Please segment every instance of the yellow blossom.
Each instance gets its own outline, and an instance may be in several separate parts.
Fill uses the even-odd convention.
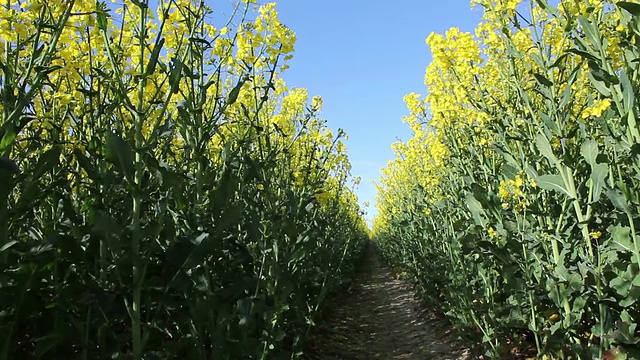
[[[593,117],[597,117],[601,116],[604,111],[608,109],[611,105],[611,100],[609,99],[605,99],[598,101],[594,102],[592,106],[585,108],[581,115],[583,119],[593,116]]]

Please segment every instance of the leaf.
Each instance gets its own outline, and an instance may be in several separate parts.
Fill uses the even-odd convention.
[[[557,125],[550,117],[550,116],[544,113],[540,112],[539,115],[542,120],[545,124],[551,131],[553,133],[558,136],[561,134],[559,129]]]
[[[566,86],[565,90],[563,91],[563,95],[560,102],[559,101],[558,108],[563,110],[568,103],[572,96],[572,87],[570,86]]]
[[[506,148],[505,149],[502,145],[494,144],[493,149],[496,153],[500,154],[506,162],[517,168],[519,164]]]
[[[616,5],[623,9],[627,11],[634,16],[640,16],[640,4],[631,2],[624,1],[620,1],[616,3]]]
[[[631,240],[630,233],[630,228],[625,226],[617,225],[610,225],[607,230],[611,235],[611,239],[615,248],[623,251],[632,252],[634,248]]]
[[[614,189],[609,190],[604,193],[607,197],[616,208],[626,213],[629,213],[629,207],[626,199],[618,190]]]
[[[1,246],[0,247],[0,253],[5,251],[12,247],[13,246],[19,242],[15,240],[12,240],[8,242]]]
[[[598,142],[593,139],[587,139],[581,146],[581,155],[590,166],[592,170],[590,176],[593,193],[593,201],[597,201],[600,197],[609,169],[608,164],[600,163],[596,163],[599,156],[599,151]]]
[[[228,96],[227,103],[227,104],[231,105],[231,104],[235,103],[239,95],[240,90],[244,83],[244,80],[240,80],[237,84],[231,91]]]
[[[516,177],[519,173],[518,169],[511,165],[507,163],[504,163],[502,167],[502,173],[507,179],[512,180],[516,178]]]
[[[596,162],[596,159],[599,153],[598,144],[596,140],[592,139],[587,139],[581,146],[581,154],[587,163],[593,167]]]
[[[131,0],[133,4],[134,4],[140,8],[140,9],[145,10],[143,9],[148,9],[148,6],[146,2],[137,0]]]
[[[542,134],[537,134],[535,142],[536,146],[542,155],[546,158],[553,164],[558,164],[559,162],[558,158],[555,155],[549,141],[546,136]]]
[[[467,206],[471,212],[475,222],[478,225],[484,226],[486,221],[483,216],[485,213],[480,202],[471,194],[467,194],[466,197]]]
[[[154,46],[150,59],[147,66],[146,73],[144,73],[148,76],[154,73],[157,65],[160,52],[162,49],[165,42],[165,38],[161,38]]]
[[[8,172],[14,174],[18,174],[20,173],[20,169],[14,161],[6,157],[0,157],[0,169]]]
[[[90,179],[94,181],[98,181],[99,179],[97,172],[96,172],[91,163],[89,159],[84,155],[80,149],[76,148],[73,152],[80,166],[87,174]]]
[[[39,159],[36,165],[32,171],[31,170],[32,181],[35,181],[41,177],[46,173],[50,171],[59,163],[59,159],[61,152],[61,147],[53,147],[53,148],[44,153]]]
[[[183,65],[182,61],[178,58],[174,58],[172,61],[171,71],[169,75],[169,79],[170,89],[173,94],[177,94],[179,91],[179,84],[182,78],[182,73]]]
[[[104,32],[107,32],[108,26],[107,18],[111,16],[108,14],[108,10],[104,4],[98,3],[98,7],[99,7],[96,12],[96,16],[97,24],[98,29]]]
[[[106,159],[115,164],[117,164],[127,180],[131,183],[133,183],[134,175],[134,152],[128,142],[123,139],[117,134],[112,132],[108,132],[106,142],[106,151],[105,155]]]
[[[622,88],[622,92],[624,96],[623,100],[624,108],[624,114],[632,110],[634,106],[635,101],[635,97],[634,88],[631,83],[626,71],[620,71],[619,76],[621,83]]]
[[[533,74],[533,75],[540,84],[545,86],[549,87],[553,86],[553,82],[552,82],[544,76],[542,74],[534,73]]]
[[[617,291],[617,293],[624,298],[619,302],[621,306],[627,307],[633,304],[638,298],[640,289],[637,285],[640,281],[640,276],[638,273],[638,266],[635,264],[630,264],[624,272],[618,274],[618,276],[610,281],[609,286]]]
[[[55,66],[43,67],[37,67],[35,68],[37,72],[43,74],[43,75],[47,75],[51,73],[64,68],[63,66],[59,65],[53,65]]]
[[[567,196],[572,199],[575,198],[571,194],[567,189],[561,176],[556,174],[557,175],[542,175],[537,177],[536,181],[539,187],[546,190],[553,190]]]
[[[583,15],[578,16],[578,20],[580,23],[588,40],[596,47],[596,50],[599,50],[601,46],[601,35],[598,30],[596,25]]]
[[[210,42],[203,38],[197,37],[191,37],[190,36],[189,41],[193,43],[197,43],[205,45],[207,45],[207,47],[211,48],[212,46],[211,42]]]
[[[606,182],[605,180],[609,173],[609,168],[608,164],[600,163],[592,167],[590,178],[592,182],[593,190],[593,195],[592,193],[593,201],[598,201],[601,195],[604,186]]]
[[[214,228],[215,232],[214,236],[208,233],[202,233],[191,242],[195,245],[191,250],[191,253],[181,266],[185,269],[189,269],[197,266],[203,263],[213,252],[216,246],[219,246],[221,239],[226,231],[234,225],[238,223],[239,219],[242,215],[244,208],[240,205],[236,205],[224,210],[220,219]]]
[[[587,77],[589,78],[591,83],[596,89],[601,94],[606,97],[610,97],[611,96],[611,92],[607,85],[604,81],[596,79],[591,73],[587,73]]]
[[[581,57],[589,59],[589,60],[598,61],[598,59],[595,55],[591,54],[591,53],[576,49],[570,49],[566,51],[572,53],[582,56]]]
[[[42,358],[48,352],[59,344],[65,339],[65,335],[60,333],[51,333],[36,340],[37,345],[35,350],[35,354],[36,358]]]
[[[4,133],[0,142],[0,153],[4,153],[14,142],[17,135],[18,131],[12,124],[7,122],[0,129],[0,133]]]
[[[195,246],[193,242],[185,239],[181,239],[181,240],[173,242],[168,247],[165,252],[165,260],[176,268],[181,268],[186,267],[185,264],[187,260],[190,256]]]
[[[546,0],[535,0],[537,4],[547,12],[552,14],[556,12],[555,11],[557,10],[550,6]]]
[[[108,248],[112,254],[120,254],[122,249],[122,245],[119,240],[118,236],[117,236],[123,227],[108,213],[102,210],[96,210],[94,214],[95,219],[92,231],[105,240]]]
[[[191,252],[187,258],[182,265],[182,268],[189,269],[199,265],[209,256],[213,254],[213,250],[212,246],[215,245],[215,239],[212,238],[209,233],[202,233],[191,242],[195,245],[191,250]]]

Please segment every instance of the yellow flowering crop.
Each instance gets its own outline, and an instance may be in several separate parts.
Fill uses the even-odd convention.
[[[458,326],[483,335],[479,340],[490,357],[502,358],[517,339],[500,339],[527,328],[531,350],[561,358],[600,358],[632,332],[623,334],[610,323],[631,324],[639,296],[627,287],[633,264],[640,263],[640,238],[637,231],[638,168],[637,145],[640,140],[637,99],[640,87],[638,27],[639,2],[600,0],[576,1],[473,0],[471,5],[484,11],[482,20],[471,34],[454,27],[442,34],[432,33],[426,38],[433,57],[425,72],[426,97],[413,92],[404,97],[409,113],[403,118],[413,133],[406,142],[392,144],[396,157],[388,163],[376,185],[378,214],[373,223],[373,237],[386,260],[413,273],[426,299],[440,306]],[[600,304],[607,296],[623,304],[618,310]],[[430,294],[446,294],[444,302]],[[485,305],[479,310],[479,297]]]

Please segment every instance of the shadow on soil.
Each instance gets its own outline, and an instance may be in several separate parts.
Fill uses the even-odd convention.
[[[424,308],[410,284],[393,276],[390,270],[381,263],[374,246],[370,244],[362,267],[349,289],[344,293],[339,295],[328,303],[323,318],[315,328],[303,358],[310,360],[365,359],[468,359],[467,351],[461,347],[446,321]]]

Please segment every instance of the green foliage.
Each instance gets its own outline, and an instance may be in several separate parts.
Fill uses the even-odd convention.
[[[477,352],[493,358],[503,358],[515,347],[530,349],[546,359],[635,358],[639,356],[640,239],[640,169],[637,95],[640,91],[638,4],[626,2],[613,3],[605,1],[592,5],[561,1],[562,13],[542,1],[531,2],[531,16],[504,9],[506,2],[479,1],[487,7],[485,18],[493,26],[496,38],[504,49],[485,49],[486,58],[482,63],[462,62],[455,57],[432,66],[440,76],[469,80],[455,85],[445,82],[429,89],[436,101],[450,95],[458,111],[469,111],[468,117],[486,115],[490,120],[467,125],[464,118],[441,119],[434,111],[431,120],[449,121],[446,126],[432,121],[425,129],[439,136],[449,152],[440,172],[424,172],[431,177],[425,180],[388,176],[390,189],[408,189],[400,195],[385,188],[384,207],[394,200],[395,212],[386,212],[374,236],[386,260],[411,271],[427,299],[441,308],[469,339],[479,344]],[[420,164],[398,161],[408,174],[430,166],[427,160]],[[490,134],[487,146],[479,142],[478,127]],[[485,4],[503,4],[494,9]],[[467,77],[463,70],[476,75]]]
[[[183,13],[190,28],[189,42],[173,41],[171,64],[164,58],[165,34],[161,27],[150,45],[146,0],[126,9],[139,15],[141,30],[133,31],[139,66],[132,69],[122,47],[108,31],[114,25],[103,8],[96,16],[104,48],[92,47],[90,56],[106,58],[74,72],[90,71],[79,77],[79,105],[55,103],[73,76],[57,83],[31,79],[23,66],[31,60],[11,51],[8,41],[0,79],[3,114],[0,132],[0,180],[0,359],[278,359],[295,357],[325,298],[348,281],[367,242],[366,228],[348,183],[347,161],[337,170],[332,162],[340,155],[337,136],[327,146],[322,142],[321,123],[314,109],[301,109],[283,120],[296,131],[290,137],[279,136],[269,127],[284,91],[275,92],[279,71],[275,66],[258,69],[244,62],[223,67],[223,60],[205,58],[204,6],[194,6]],[[24,80],[27,91],[14,100],[10,74]],[[301,183],[295,179],[306,163],[314,176]],[[259,60],[278,62],[284,56],[277,54]],[[47,69],[51,53],[36,65]],[[69,15],[74,2],[61,4]],[[34,37],[27,40],[38,46],[48,49]],[[65,21],[50,26],[60,32]],[[330,190],[325,185],[328,181],[337,185]],[[233,88],[223,85],[235,79]],[[233,111],[240,102],[243,111]]]

